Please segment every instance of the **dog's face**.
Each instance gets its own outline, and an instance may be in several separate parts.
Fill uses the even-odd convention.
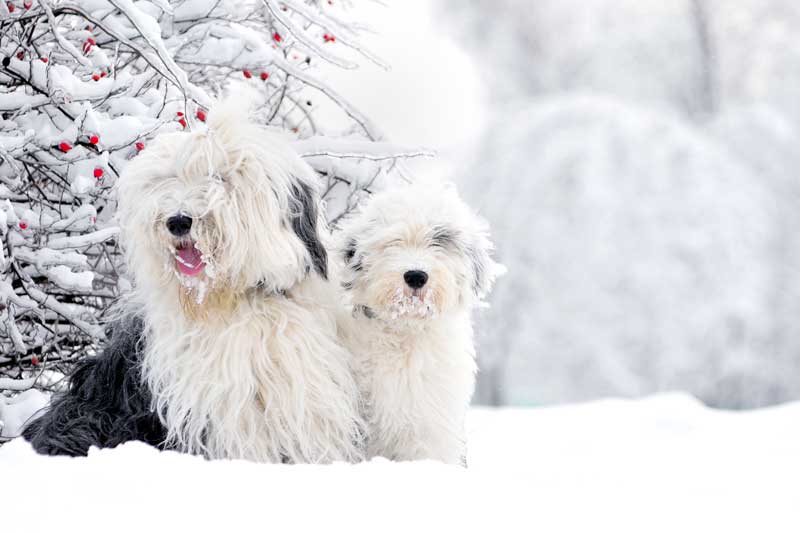
[[[171,134],[160,137],[130,163],[119,182],[119,215],[129,265],[137,282],[155,290],[169,284],[178,284],[185,306],[202,306],[209,296],[231,298],[257,285],[272,293],[290,288],[312,271],[324,277],[327,273],[327,257],[318,234],[317,196],[313,186],[312,171],[281,141],[258,127],[237,121],[235,127],[225,115],[214,117],[214,110],[209,116],[209,132]]]
[[[495,265],[490,256],[492,247],[483,221],[471,213],[452,188],[437,187],[432,190],[414,186],[384,192],[368,200],[365,209],[344,224],[339,246],[345,266],[343,283],[356,312],[363,312],[366,316],[394,322],[424,320],[469,307],[486,295],[495,279]]]

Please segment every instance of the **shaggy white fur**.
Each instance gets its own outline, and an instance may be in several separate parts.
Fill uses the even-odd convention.
[[[248,98],[236,95],[210,111],[207,130],[162,135],[132,161],[119,180],[119,216],[128,267],[135,281],[133,301],[144,314],[146,342],[143,373],[157,411],[168,431],[169,443],[187,452],[203,454],[210,458],[240,458],[269,462],[305,462],[356,461],[363,457],[363,424],[359,412],[359,393],[350,368],[351,356],[339,341],[336,321],[337,291],[327,279],[327,257],[319,235],[326,230],[317,210],[319,201],[314,173],[279,136],[248,122]],[[191,219],[191,230],[178,237],[168,223],[176,217]]]
[[[464,417],[473,392],[476,369],[471,310],[487,293],[501,268],[489,257],[492,249],[485,223],[461,201],[452,187],[416,185],[387,191],[374,196],[358,214],[345,222],[338,247],[344,261],[343,286],[353,311],[344,336],[356,357],[359,384],[365,399],[365,414],[368,425],[368,456],[382,456],[397,460],[434,459],[453,464],[465,464]],[[423,286],[415,287],[423,273]]]

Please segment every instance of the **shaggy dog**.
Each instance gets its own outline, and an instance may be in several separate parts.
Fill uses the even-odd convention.
[[[143,416],[146,428],[165,447],[213,458],[239,458],[267,462],[305,462],[356,461],[363,456],[363,425],[359,412],[359,396],[350,365],[352,356],[338,341],[335,288],[328,281],[327,253],[320,239],[326,227],[318,212],[319,200],[314,173],[281,138],[247,121],[248,107],[230,99],[210,112],[207,130],[162,135],[128,165],[118,183],[119,217],[127,265],[135,286],[129,305],[142,320],[140,349],[122,350],[98,377],[86,370],[26,436],[52,454],[63,440],[77,439],[82,445],[64,450],[84,452],[88,444],[105,445],[118,425],[130,426],[130,421],[101,424],[93,419],[132,415],[128,412],[91,415],[75,429],[59,413],[76,412],[75,405],[114,403],[119,371],[138,387],[135,417]],[[127,436],[137,438],[145,436],[132,430]]]
[[[340,248],[344,260],[343,287],[352,306],[352,319],[346,336],[357,361],[357,374],[366,405],[368,457],[382,456],[395,460],[435,459],[452,464],[465,464],[464,418],[474,387],[476,368],[470,312],[487,293],[501,268],[489,257],[492,249],[485,223],[471,212],[452,188],[411,186],[405,189],[391,190],[375,195],[360,213],[344,223]]]

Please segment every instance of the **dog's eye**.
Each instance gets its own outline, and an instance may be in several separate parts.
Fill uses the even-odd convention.
[[[434,247],[446,248],[455,246],[456,240],[456,234],[448,228],[439,226],[435,228],[431,235],[431,245]]]
[[[347,262],[350,262],[356,254],[356,243],[354,240],[350,240],[344,252],[344,257]]]

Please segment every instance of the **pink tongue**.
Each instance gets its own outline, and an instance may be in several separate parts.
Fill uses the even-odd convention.
[[[202,253],[193,245],[185,247],[183,247],[177,250],[178,258],[180,259],[176,259],[176,264],[179,271],[186,276],[195,276],[201,273],[206,264],[202,260]]]

